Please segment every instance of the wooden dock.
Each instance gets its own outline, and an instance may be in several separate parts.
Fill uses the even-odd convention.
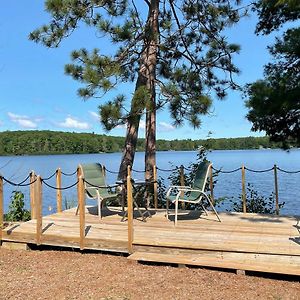
[[[40,223],[34,220],[19,224],[11,225],[2,230],[2,243],[38,244],[115,252],[129,254],[128,259],[140,261],[147,261],[212,267],[296,275],[300,276],[300,217],[296,217],[239,213],[220,213],[222,223],[218,222],[213,214],[206,216],[196,211],[182,211],[178,219],[178,226],[174,227],[174,221],[165,219],[164,210],[150,210],[152,217],[143,222],[135,213],[132,224],[132,236],[128,234],[129,230],[128,221],[121,222],[122,212],[120,208],[109,208],[104,210],[104,217],[99,221],[96,207],[86,207],[84,218],[84,233],[80,233],[80,216],[75,214],[75,208],[44,217]],[[132,238],[132,244],[128,242]]]

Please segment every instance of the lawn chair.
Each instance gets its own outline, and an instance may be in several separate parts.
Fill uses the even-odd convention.
[[[117,193],[112,193],[110,189],[114,186],[108,186],[105,181],[105,176],[103,168],[101,164],[97,163],[93,163],[89,164],[85,164],[79,165],[79,167],[81,174],[84,178],[85,193],[88,199],[94,199],[98,201],[98,215],[100,220],[102,217],[101,210],[102,204],[107,200],[114,200],[120,195]],[[78,212],[78,206],[77,209],[76,216]]]
[[[175,225],[177,225],[178,207],[178,202],[184,202],[196,204],[200,204],[207,215],[207,212],[203,205],[203,199],[206,199],[220,222],[221,222],[220,218],[211,201],[205,191],[206,184],[211,164],[208,160],[200,163],[196,172],[194,180],[192,187],[186,186],[172,186],[168,189],[166,197],[166,217],[170,216],[169,209],[169,202],[175,203]],[[170,195],[175,192],[174,191],[178,194],[175,195]]]

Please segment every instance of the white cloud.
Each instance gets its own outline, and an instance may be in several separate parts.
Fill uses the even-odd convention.
[[[8,111],[8,116],[12,122],[16,123],[23,128],[27,128],[32,129],[37,127],[37,123],[35,123],[41,120],[31,120],[28,116],[24,115],[19,115],[9,112]]]
[[[167,132],[175,130],[175,127],[172,125],[168,123],[164,122],[159,122],[158,126],[158,130],[165,132]]]
[[[98,121],[99,123],[100,117],[98,113],[97,115],[97,113],[93,111],[89,111],[90,116],[91,116],[94,121]]]
[[[62,122],[58,123],[58,125],[65,128],[82,129],[89,129],[92,127],[86,122],[82,122],[70,116],[69,116],[65,118],[64,122]]]

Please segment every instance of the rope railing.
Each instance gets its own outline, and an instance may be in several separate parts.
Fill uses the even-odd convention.
[[[19,186],[24,187],[32,185],[36,180],[30,182],[25,184],[24,182],[25,182],[30,178],[31,172],[24,180],[18,183],[16,183],[2,176],[0,176],[1,179],[7,183],[13,186]]]
[[[219,173],[229,174],[234,173],[243,169],[241,168],[243,167],[239,167],[235,169],[231,170],[227,170],[225,171],[220,168],[221,169],[215,169],[217,168],[212,167],[213,170]]]
[[[274,167],[268,169],[260,170],[255,170],[245,167],[245,170],[256,173],[262,173],[269,172],[275,169],[274,168]]]
[[[1,178],[7,183],[14,186],[21,186],[25,187],[35,183],[35,180],[28,183],[24,183],[31,177],[32,173],[31,171],[25,179],[17,183],[4,177],[0,175]],[[78,182],[74,183],[68,187],[57,188],[51,185],[46,182],[52,178],[57,174],[58,170],[57,169],[54,173],[47,177],[41,179],[43,183],[51,188],[55,189],[59,189],[63,190],[75,186]],[[193,169],[182,166],[169,169],[166,169],[155,166],[156,169],[163,172],[171,172],[178,171],[182,168],[187,171],[192,171]],[[220,173],[229,174],[237,172],[242,170],[242,166],[235,169],[229,170],[222,170],[222,168],[216,168],[212,166],[212,168],[215,172]],[[270,168],[266,169],[258,170],[252,169],[245,166],[244,169],[247,171],[255,173],[262,173],[269,172],[274,170],[274,166]],[[292,171],[283,169],[277,166],[277,170],[289,174],[295,174],[300,173],[300,170]],[[77,170],[71,173],[66,173],[61,170],[61,174],[68,176],[72,176],[76,174]],[[105,171],[114,174],[118,174],[118,172],[110,170],[105,167]],[[101,188],[105,188],[108,186],[97,186],[92,184],[85,181],[87,183],[91,186]],[[131,169],[133,172],[144,173],[145,171],[143,170]],[[110,186],[113,187],[115,186]]]
[[[108,169],[105,167],[104,166],[104,170],[109,173],[113,174],[117,174],[120,173],[116,171],[112,171]]]
[[[46,179],[41,179],[42,182],[48,187],[55,190],[66,190],[71,188],[77,185],[78,184],[78,180],[74,183],[68,186],[64,187],[56,187],[49,184],[44,180]]]
[[[57,207],[61,206],[61,195],[60,191],[67,190],[74,187],[79,184],[79,179],[75,182],[67,186],[61,186],[60,174],[67,176],[72,176],[76,174],[77,170],[71,173],[67,173],[57,169],[54,173],[49,176],[44,178],[40,178],[40,182],[45,184],[45,186],[57,191]],[[286,170],[279,167],[275,165],[270,168],[258,170],[249,168],[243,165],[243,166],[230,170],[223,170],[222,168],[218,169],[212,166],[211,168],[211,172],[215,171],[218,173],[229,174],[237,172],[242,171],[242,177],[245,177],[245,171],[256,173],[264,173],[274,171],[276,190],[278,189],[277,178],[277,170],[284,173],[289,174],[296,174],[300,173],[300,170]],[[30,186],[34,189],[37,179],[37,177],[32,170],[26,177],[26,178],[19,182],[15,182],[12,180],[0,175],[0,179],[4,182],[17,187],[26,187]],[[164,172],[180,172],[180,176],[182,179],[184,176],[184,170],[189,172],[193,170],[193,168],[181,166],[180,167],[176,167],[168,169],[161,168],[157,166],[152,167],[155,174],[155,179],[149,183],[157,185],[155,187],[160,186],[160,182],[157,179],[156,170]],[[102,186],[93,184],[87,181],[83,178],[82,182],[88,184],[89,186],[101,189],[102,188],[114,188],[122,185],[125,183],[117,183],[113,185],[108,185]],[[48,183],[47,181],[54,177],[56,175],[57,181],[56,186]],[[115,174],[119,172],[108,169],[104,166],[104,170],[110,173]],[[131,169],[131,171],[140,173],[144,173],[144,170]],[[29,178],[31,181],[27,182]],[[242,193],[245,194],[245,191]],[[183,178],[182,182],[184,182]],[[278,190],[276,193],[278,194]]]
[[[57,173],[57,169],[54,173],[49,176],[45,178],[42,179],[45,181],[47,181],[54,177]]]
[[[32,174],[31,171],[26,178],[22,181],[18,184],[23,184],[29,179]]]
[[[47,177],[36,176],[32,170],[26,178],[19,182],[15,182],[11,179],[6,178],[0,174],[0,216],[0,224],[3,217],[3,188],[3,181],[14,186],[25,187],[30,186],[30,206],[32,214],[32,219],[36,219],[36,241],[37,245],[41,244],[43,232],[42,228],[42,191],[43,185],[57,191],[57,212],[61,211],[61,191],[70,189],[77,186],[78,204],[79,209],[80,239],[79,238],[80,249],[84,249],[85,245],[85,189],[86,185],[100,189],[114,188],[125,184],[127,188],[128,210],[128,249],[132,251],[133,229],[133,201],[132,196],[134,185],[134,181],[131,176],[131,172],[145,173],[145,170],[130,169],[128,166],[128,173],[127,180],[118,182],[113,185],[97,185],[85,180],[78,170],[71,173],[65,173],[58,168],[54,173]],[[212,171],[220,173],[229,174],[241,171],[242,175],[242,189],[243,211],[245,214],[248,210],[245,186],[246,180],[245,171],[256,173],[264,173],[274,171],[274,190],[275,196],[276,214],[279,214],[279,199],[277,175],[277,171],[289,174],[295,174],[300,173],[300,170],[285,170],[275,165],[270,168],[259,170],[248,168],[243,165],[233,170],[224,170],[211,167],[210,172],[210,186],[211,200],[213,201],[213,177],[216,173]],[[184,171],[193,171],[194,167],[186,167],[182,166],[168,169],[161,168],[157,166],[153,166],[153,180],[144,182],[144,184],[154,184],[155,188],[153,194],[156,198],[154,201],[154,207],[157,208],[157,187],[161,184],[157,177],[156,171],[167,172],[180,172],[180,179],[184,184]],[[71,184],[62,187],[61,180],[61,174],[67,176],[74,176],[77,172],[77,180]],[[56,186],[48,183],[47,181],[54,177],[56,175]],[[117,171],[110,170],[105,167],[104,170],[113,174],[118,174]],[[0,242],[1,240],[1,231],[0,233]]]
[[[88,184],[91,187],[99,188],[100,189],[104,189],[117,187],[123,185],[123,183],[118,183],[114,185],[107,185],[101,186],[93,184],[89,182],[83,178],[84,183]]]
[[[292,174],[300,173],[300,170],[296,171],[289,171],[282,169],[278,167],[277,168],[278,170],[285,173]]]
[[[131,171],[138,173],[146,173],[144,172],[146,171],[142,170],[131,169]]]
[[[160,171],[167,172],[172,172],[178,170],[179,168],[165,169],[160,168],[156,166],[156,169]]]
[[[61,172],[62,175],[67,176],[72,176],[76,174],[77,172],[77,170],[73,171],[75,172],[70,173],[66,173],[62,171]]]
[[[234,169],[230,170],[224,170],[221,168],[216,168],[212,165],[212,169],[217,172],[220,173],[228,174],[236,172],[242,170],[242,167],[238,167]],[[270,168],[259,170],[252,169],[245,166],[245,170],[255,173],[262,173],[269,172],[273,170],[274,170],[274,166]],[[168,169],[162,168],[155,166],[156,170],[158,170],[164,172],[170,172],[179,171],[181,167],[181,166]],[[283,169],[277,166],[277,169],[283,173],[294,174],[300,173],[300,170],[292,171]],[[57,174],[57,169],[54,173],[47,177],[43,178],[43,181],[47,181],[53,177]],[[68,176],[72,176],[76,174],[77,170],[71,173],[66,173],[62,171],[61,172],[62,175]],[[109,173],[114,174],[118,174],[119,172],[108,169],[104,166],[104,170]],[[139,173],[145,173],[145,170],[131,169],[131,171]],[[24,183],[29,178],[31,173],[20,183],[13,185],[20,185]],[[187,171],[193,171],[193,168],[182,166],[183,169]]]

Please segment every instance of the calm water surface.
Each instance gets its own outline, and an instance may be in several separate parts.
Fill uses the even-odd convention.
[[[4,177],[9,179],[14,182],[20,182],[28,175],[31,170],[45,178],[52,175],[59,166],[65,174],[74,172],[80,163],[97,162],[104,164],[108,170],[117,171],[120,163],[121,153],[112,153],[110,154],[60,155],[44,156],[28,156],[0,157],[0,172]],[[221,168],[225,171],[238,168],[243,164],[250,169],[261,170],[270,168],[275,164],[285,170],[295,171],[300,169],[300,149],[287,152],[280,150],[227,150],[213,151],[208,154],[208,159],[213,162],[214,167],[217,169]],[[278,171],[279,195],[279,202],[287,202],[281,212],[283,214],[300,215],[300,173],[294,174],[286,174]],[[169,169],[182,164],[186,166],[195,161],[197,154],[195,151],[170,151],[166,152],[157,152],[157,166],[162,169]],[[231,197],[238,198],[241,192],[241,171],[231,174],[220,174],[214,192],[216,197]],[[251,183],[254,187],[262,195],[269,196],[274,189],[274,176],[273,171],[265,173],[254,173],[246,171],[246,183]],[[43,213],[48,214],[55,211],[55,190],[44,186],[43,191]],[[16,188],[5,183],[4,190],[4,203],[5,211],[7,211],[11,192]],[[76,199],[76,188],[63,191],[63,199],[75,203]],[[144,153],[138,152],[135,159],[134,169],[143,170],[144,160]],[[75,176],[62,176],[62,186],[67,186],[77,181]],[[26,198],[26,205],[29,206],[29,187],[17,188],[24,193]],[[107,179],[108,183],[114,183],[117,175],[107,172]],[[224,210],[230,208],[228,199],[219,210]],[[159,170],[158,175],[166,178],[170,172],[160,172]],[[143,173],[134,173],[135,179],[142,179]],[[51,185],[55,185],[55,179],[53,178],[47,182]]]

